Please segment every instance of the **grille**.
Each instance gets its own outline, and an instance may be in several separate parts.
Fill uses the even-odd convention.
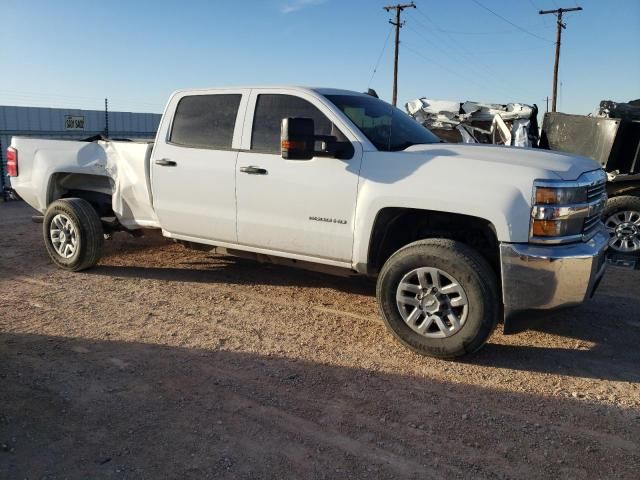
[[[589,202],[591,202],[599,198],[603,197],[606,193],[606,181],[603,181],[591,186],[587,190],[587,198]]]
[[[606,178],[605,178],[588,187],[587,192],[587,200],[592,205],[590,209],[589,215],[585,218],[583,228],[583,237],[586,241],[591,238],[603,227],[602,218],[607,199],[606,188]]]

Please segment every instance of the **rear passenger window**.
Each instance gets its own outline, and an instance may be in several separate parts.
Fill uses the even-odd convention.
[[[222,148],[227,149],[231,148],[234,129],[238,110],[242,94],[216,94],[209,95],[186,96],[179,101],[176,111],[170,137],[170,142],[184,146],[210,148]]]
[[[281,122],[283,118],[292,117],[310,118],[314,120],[315,126],[315,134],[320,135],[331,135],[333,127],[332,122],[312,104],[305,100],[296,96],[279,94],[260,94],[257,100],[253,123],[251,145],[251,149],[268,153],[280,153],[280,138]]]

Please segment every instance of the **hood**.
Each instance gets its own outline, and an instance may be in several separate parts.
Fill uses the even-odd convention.
[[[447,150],[468,159],[514,166],[532,167],[553,172],[563,180],[576,180],[582,173],[602,168],[600,164],[594,160],[572,154],[545,150],[482,144],[460,144],[439,143],[426,145],[414,145],[403,151],[409,153],[426,151],[434,149],[441,149],[446,146]]]

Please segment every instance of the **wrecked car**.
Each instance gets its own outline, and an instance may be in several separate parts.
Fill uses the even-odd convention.
[[[407,112],[416,120],[437,135],[444,141],[455,143],[486,143],[525,147],[536,147],[538,142],[538,124],[537,120],[538,110],[536,105],[531,106],[520,103],[493,104],[470,101],[461,102],[421,98],[408,102],[405,106]]]

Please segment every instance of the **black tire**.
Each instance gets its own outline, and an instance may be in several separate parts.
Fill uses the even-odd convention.
[[[615,197],[609,199],[603,214],[604,221],[612,237],[617,234],[614,224],[609,220],[618,213],[629,211],[636,212],[637,216],[633,216],[634,220],[640,217],[640,197],[631,195],[624,195]],[[616,241],[612,238],[609,246],[610,250],[616,253],[627,255],[640,256],[640,248],[634,249],[634,251],[625,251],[620,248],[624,245],[620,241]],[[636,223],[630,228],[635,230],[635,236],[632,232],[630,236],[637,242],[640,242],[640,224]]]
[[[452,358],[475,352],[483,346],[496,326],[499,314],[499,292],[496,276],[486,260],[471,248],[459,242],[445,239],[428,239],[412,243],[404,247],[391,256],[384,265],[378,278],[377,287],[377,297],[380,310],[386,325],[393,335],[403,344],[419,354],[441,358]],[[453,277],[465,292],[468,303],[466,319],[459,330],[450,336],[442,338],[430,338],[415,331],[404,321],[396,301],[396,293],[398,286],[405,275],[420,267],[429,267],[438,269]]]
[[[70,271],[79,271],[87,269],[95,265],[101,256],[104,239],[104,235],[101,220],[94,208],[86,200],[78,198],[70,198],[54,201],[46,210],[43,223],[43,233],[45,246],[50,257],[57,266]],[[57,252],[50,234],[51,223],[58,214],[62,214],[68,218],[75,229],[76,247],[72,255],[66,258]]]

